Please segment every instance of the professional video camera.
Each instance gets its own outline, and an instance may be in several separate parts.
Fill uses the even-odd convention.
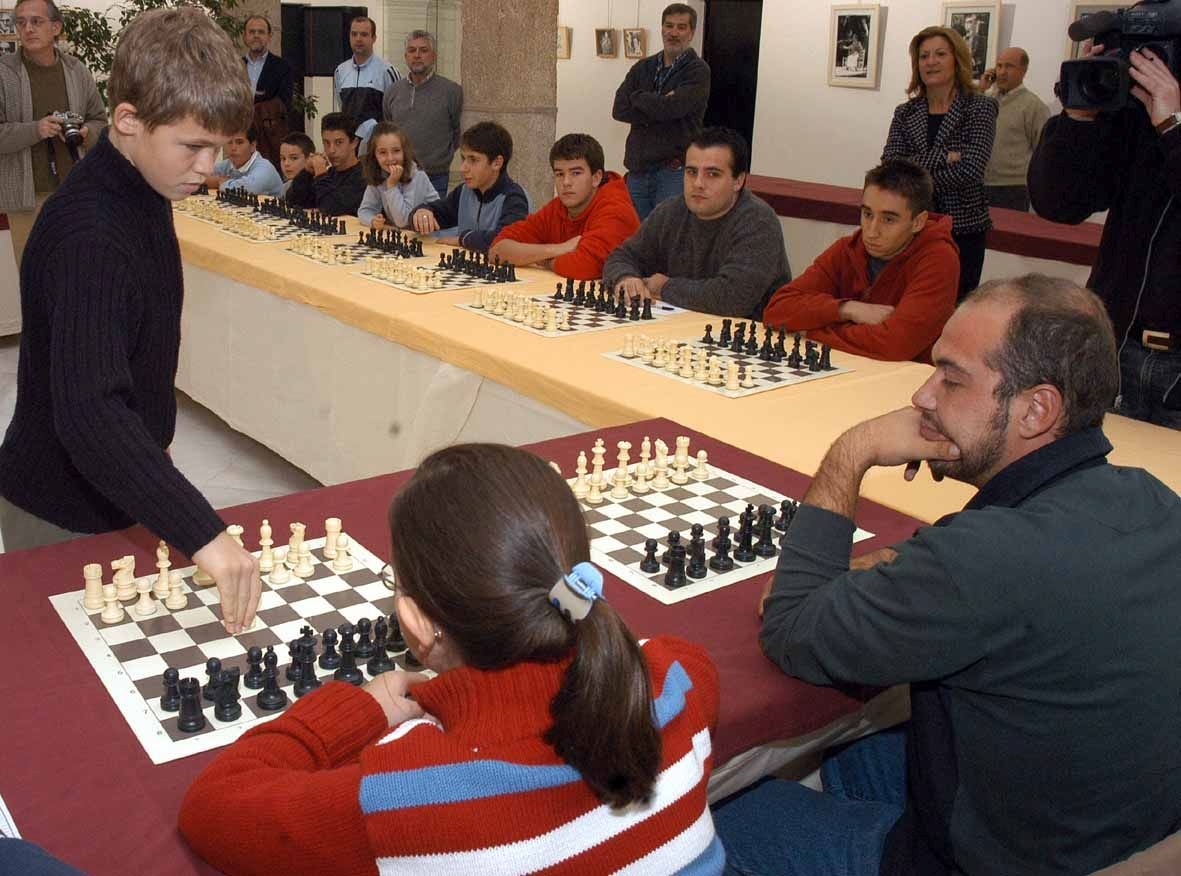
[[[1055,86],[1055,92],[1065,108],[1116,112],[1128,105],[1132,81],[1129,73],[1131,52],[1146,47],[1164,61],[1174,76],[1181,79],[1181,0],[1142,0],[1134,6],[1114,13],[1105,11],[1087,16],[1071,24],[1068,30],[1071,40],[1080,41],[1091,39],[1105,48],[1102,55],[1063,62],[1059,81]]]

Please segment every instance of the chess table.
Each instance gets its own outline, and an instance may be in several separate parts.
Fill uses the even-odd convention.
[[[140,570],[153,567],[156,538],[139,526],[61,545],[0,555],[0,576],[8,596],[8,610],[0,615],[0,631],[9,659],[0,662],[0,690],[4,691],[5,720],[0,722],[0,790],[22,834],[93,876],[128,873],[209,874],[216,872],[193,856],[174,828],[180,799],[199,771],[216,755],[210,751],[154,766],[50,603],[50,596],[79,589],[83,564],[134,553]],[[639,637],[673,633],[705,644],[718,667],[723,694],[714,750],[715,764],[724,765],[777,740],[805,740],[814,745],[866,730],[876,691],[822,689],[785,676],[759,652],[755,606],[764,574],[674,605],[664,605],[607,573],[606,595]],[[340,516],[349,534],[380,556],[388,556],[387,504],[411,473],[401,472],[255,503],[221,512],[227,522],[243,522],[247,548],[257,547],[257,522],[265,516],[278,527],[298,518],[318,532],[325,516]],[[801,475],[668,420],[654,420],[543,442],[533,450],[565,465],[599,436],[610,446],[638,434],[690,436],[694,445],[710,448],[710,462],[787,495],[803,495],[808,480]],[[875,536],[857,544],[858,554],[909,537],[919,522],[875,504],[863,501],[857,523]],[[174,550],[174,568],[186,561]],[[249,816],[244,813],[226,813],[227,820]]]

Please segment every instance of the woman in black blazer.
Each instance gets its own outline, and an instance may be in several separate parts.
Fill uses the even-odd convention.
[[[934,25],[922,30],[909,42],[912,76],[908,90],[911,99],[896,108],[881,160],[906,158],[925,168],[934,179],[936,210],[953,218],[953,236],[960,250],[960,300],[979,284],[984,255],[986,233],[992,226],[983,190],[983,176],[992,152],[998,107],[995,101],[979,92],[971,79],[972,62],[967,42],[955,30]]]

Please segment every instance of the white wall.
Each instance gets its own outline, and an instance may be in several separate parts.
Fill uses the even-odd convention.
[[[611,113],[615,92],[636,60],[623,57],[622,45],[618,58],[600,59],[595,56],[594,29],[609,27],[617,29],[643,27],[647,32],[646,54],[650,55],[661,49],[660,14],[670,0],[639,0],[635,3],[618,4],[604,0],[559,0],[559,25],[572,28],[571,58],[557,60],[557,88],[558,110],[556,122],[557,136],[577,131],[592,134],[603,145],[607,169],[623,172],[623,155],[628,126],[612,119]],[[692,46],[700,53],[704,22],[704,0],[690,0],[689,5],[698,10],[698,24]]]
[[[926,25],[939,23],[941,0],[898,0],[881,8],[885,23],[879,90],[828,87],[827,80],[830,4],[807,0],[764,0],[752,169],[754,173],[858,188],[864,173],[878,162],[895,106],[906,99],[905,90],[910,78],[909,40]],[[1016,45],[1026,49],[1032,58],[1026,85],[1054,107],[1052,87],[1067,47],[1066,29],[1070,19],[1071,0],[1012,0],[1003,4],[1000,48]]]

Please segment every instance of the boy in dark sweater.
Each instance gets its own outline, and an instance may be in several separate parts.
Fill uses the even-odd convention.
[[[21,344],[15,412],[0,451],[0,531],[8,550],[59,542],[78,534],[111,531],[139,522],[192,558],[217,581],[226,629],[235,634],[251,622],[261,592],[257,561],[225,533],[225,525],[205,499],[174,466],[168,454],[177,421],[174,382],[178,358],[183,291],[181,259],[169,202],[192,195],[205,180],[229,136],[249,125],[252,109],[251,87],[230,39],[198,8],[152,10],[141,15],[121,34],[108,83],[112,124],[46,205],[30,236],[20,279],[25,326]]]
[[[286,197],[287,203],[304,208],[314,208],[329,216],[356,215],[364,196],[367,184],[356,152],[360,141],[356,134],[356,122],[345,113],[331,113],[324,116],[321,125],[321,132],[324,154],[315,153],[308,160],[306,168],[292,179]]]
[[[508,176],[507,167],[512,155],[512,137],[504,127],[494,122],[480,122],[466,130],[461,137],[461,172],[464,182],[451,191],[445,199],[422,205],[411,214],[410,223],[421,234],[439,233],[438,242],[486,252],[503,228],[525,218],[529,212],[528,198],[523,188]]]

